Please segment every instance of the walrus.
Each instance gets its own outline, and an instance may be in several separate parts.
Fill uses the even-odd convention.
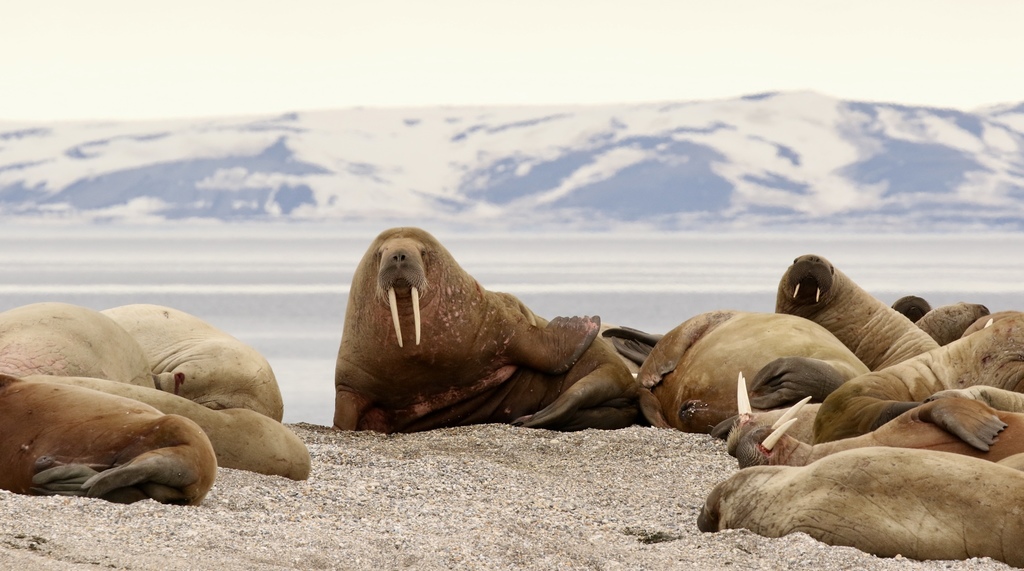
[[[925,332],[901,314],[866,292],[823,257],[814,254],[797,257],[780,280],[776,300],[776,313],[800,316],[820,324],[842,342],[872,371],[877,371],[938,347],[937,343]],[[754,379],[751,386],[752,404],[760,408],[772,408],[792,403],[807,395],[821,396],[824,387],[818,382],[814,371],[801,371],[802,362],[784,364],[790,375],[783,385],[780,375],[764,375]],[[832,390],[839,385],[833,384],[827,386]]]
[[[935,393],[949,389],[960,389],[975,385],[985,385],[1017,392],[1024,390],[1024,313],[1008,316],[977,332],[891,367],[859,376],[844,383],[824,400],[815,419],[814,430],[815,443],[851,437],[869,432],[919,404]],[[963,438],[969,438],[969,428],[960,422],[957,415],[951,414],[936,422],[941,427]]]
[[[909,295],[901,298],[893,303],[892,308],[906,317],[911,321],[915,323],[932,309],[930,304],[925,299],[918,296]]]
[[[131,304],[101,311],[135,338],[147,356],[152,373],[156,376],[157,388],[183,397],[213,409],[248,408],[280,422],[283,415],[283,400],[274,372],[265,357],[252,347],[201,319],[185,312],[165,306],[146,304]]]
[[[133,337],[110,318],[95,310],[64,303],[46,302],[17,307],[0,313],[0,372],[16,376],[39,374],[98,377],[141,386],[154,387],[155,383],[145,353]]]
[[[997,312],[989,315],[979,317],[976,321],[968,326],[963,332],[962,337],[965,337],[990,326],[996,321],[1020,314],[1022,312],[1011,310]]]
[[[859,436],[810,445],[786,434],[786,423],[777,427],[764,424],[746,424],[733,429],[728,440],[728,452],[736,458],[741,468],[758,465],[780,465],[799,466],[808,464],[828,455],[851,449],[878,446],[937,450],[970,456],[994,462],[1024,452],[1024,414],[997,410],[980,401],[962,398],[944,398],[926,403],[907,411],[873,431]],[[973,437],[969,443],[939,427],[936,420],[945,415],[957,415],[965,424],[970,423],[970,431]]]
[[[698,529],[707,532],[742,528],[767,537],[778,537],[801,531],[827,544],[853,547],[882,557],[902,556],[920,560],[946,560],[989,557],[1017,567],[1024,566],[1024,518],[1020,517],[1020,507],[1024,501],[1024,473],[1010,466],[1020,466],[1019,454],[998,463],[939,451],[881,447],[851,449],[824,457],[806,466],[757,466],[743,469],[716,486],[709,495],[697,520]]]
[[[815,255],[804,255],[795,259],[781,278],[776,296],[776,312],[801,316],[822,325],[842,342],[873,372],[935,348],[939,345],[926,333],[901,314],[868,293],[823,257]]]
[[[945,345],[960,338],[973,323],[990,313],[987,307],[981,304],[959,302],[938,307],[933,309],[918,320],[916,325],[931,336],[939,345]]]
[[[644,361],[637,378],[641,386],[649,389],[660,402],[664,417],[670,425],[682,431],[707,433],[737,412],[736,373],[755,376],[753,384],[770,375],[780,387],[791,381],[794,369],[813,377],[800,386],[829,386],[828,391],[849,379],[868,372],[867,367],[833,335],[812,321],[792,315],[721,310],[700,314],[689,319],[667,333],[659,340]]]
[[[439,241],[423,229],[408,227],[385,230],[371,243],[354,273],[336,365],[336,400],[333,426],[338,429],[410,432],[450,426],[495,422],[558,430],[626,427],[637,417],[638,385],[608,341],[596,340],[601,320],[596,317],[557,317],[548,322],[510,294],[488,291],[463,269]]]
[[[184,398],[154,388],[142,387],[97,378],[42,375],[30,375],[23,378],[25,382],[76,386],[137,401],[166,414],[173,414],[187,418],[199,426],[209,439],[220,467],[244,470],[269,475],[281,476],[295,480],[305,480],[310,476],[311,462],[309,452],[302,440],[284,425],[252,410],[241,408],[214,410]]]
[[[93,497],[119,503],[129,503],[150,498],[161,503],[199,505],[216,479],[217,463],[211,443],[200,427],[184,417],[162,413],[140,402],[79,387],[26,382],[5,374],[0,376],[0,489],[28,495],[67,495]]]

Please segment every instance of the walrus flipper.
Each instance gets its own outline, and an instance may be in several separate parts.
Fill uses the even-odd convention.
[[[509,350],[514,362],[547,374],[562,374],[572,368],[598,335],[600,328],[600,316],[575,317],[555,317],[542,328],[530,327],[532,331],[538,332],[539,336],[520,339],[518,345],[514,337]]]
[[[822,402],[832,392],[845,382],[845,378],[830,364],[822,360],[804,357],[781,357],[768,363],[755,375],[750,387],[750,403],[756,408],[769,409],[791,404],[807,396],[812,398],[811,402]]]
[[[638,387],[632,383],[624,384],[616,380],[614,371],[604,366],[596,369],[562,393],[550,404],[536,413],[516,419],[512,424],[532,428],[545,428],[555,430],[578,430],[588,428],[616,429],[632,425],[638,413]],[[610,409],[621,409],[622,414],[607,415]],[[592,412],[596,410],[605,410],[600,415]]]
[[[89,479],[100,473],[90,465],[82,464],[66,464],[45,469],[35,474],[32,479],[33,486],[31,490],[34,494],[45,495],[85,496],[88,492],[81,486]]]
[[[657,343],[664,336],[660,334],[651,334],[629,327],[621,326],[619,327],[610,327],[604,330],[601,335],[609,340],[619,354],[637,365],[642,365]]]
[[[964,442],[981,451],[988,451],[1000,432],[1007,427],[1006,423],[999,419],[994,409],[979,401],[954,398],[943,398],[925,404],[915,409],[921,421],[930,422],[961,438]]]

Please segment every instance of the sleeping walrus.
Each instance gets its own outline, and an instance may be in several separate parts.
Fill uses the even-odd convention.
[[[478,423],[499,422],[559,430],[624,427],[633,423],[638,411],[638,385],[609,342],[598,338],[599,318],[559,317],[548,321],[536,315],[513,295],[486,290],[458,264],[444,246],[428,232],[417,228],[396,228],[384,231],[372,242],[354,273],[335,373],[336,397],[334,427],[347,430],[364,429],[386,432],[407,432]]]
[[[0,484],[0,488],[22,494],[89,496],[120,503],[127,503],[150,498],[163,503],[198,505],[215,482],[217,462],[210,442],[200,427],[188,419],[175,415],[166,415],[141,402],[80,387],[27,382],[0,373]]]
[[[806,466],[757,466],[743,469],[711,490],[696,524],[704,532],[743,528],[767,537],[778,537],[801,531],[829,545],[850,546],[882,557],[902,556],[920,560],[989,557],[1017,567],[1024,566],[1024,520],[1019,513],[1024,500],[1024,472],[1019,471],[1020,453],[997,463],[939,451],[880,447],[852,449],[827,456]]]

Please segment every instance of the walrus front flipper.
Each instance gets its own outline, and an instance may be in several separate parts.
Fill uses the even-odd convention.
[[[936,392],[926,399],[925,402],[948,398],[959,398],[976,400],[982,402],[999,411],[1024,413],[1024,393],[1017,392],[984,385],[978,385],[961,389],[949,389]]]
[[[600,316],[576,316],[572,317],[555,317],[542,328],[531,327],[530,330],[537,332],[537,336],[513,337],[509,349],[509,353],[515,363],[523,365],[546,374],[562,374],[572,368],[598,335],[600,328]]]
[[[914,410],[919,420],[932,423],[961,438],[964,442],[981,451],[988,451],[1000,432],[1007,427],[1006,423],[999,419],[994,409],[979,401],[955,398],[943,398],[924,404]]]
[[[812,402],[821,402],[847,380],[831,364],[817,359],[802,357],[782,357],[769,362],[755,375],[750,387],[750,400],[753,407],[761,409],[769,409],[791,404],[809,395]]]

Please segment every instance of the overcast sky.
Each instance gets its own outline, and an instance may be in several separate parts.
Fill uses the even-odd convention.
[[[152,118],[267,113],[362,106],[406,106],[632,102],[724,98],[769,91],[810,89],[836,97],[966,109],[1024,99],[1024,2],[1017,0],[814,0],[703,1],[635,0],[294,0],[271,2],[256,0],[35,0],[6,3],[0,11],[0,120],[37,120]]]

